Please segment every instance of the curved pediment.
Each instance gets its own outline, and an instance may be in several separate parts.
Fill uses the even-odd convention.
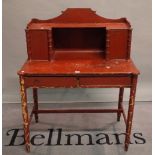
[[[96,11],[94,11],[89,8],[69,8],[64,11],[62,11],[62,14],[57,17],[50,19],[46,20],[34,19],[31,21],[37,23],[43,22],[48,23],[54,23],[52,22],[57,23],[100,23],[117,22],[125,22],[126,18],[112,19],[105,18],[100,16],[96,14]]]
[[[130,23],[128,22],[126,18],[112,19],[105,18],[100,16],[96,14],[97,13],[89,8],[69,8],[64,11],[62,11],[62,14],[54,18],[45,20],[35,19],[37,18],[32,19],[30,23],[28,25],[29,29],[32,25],[33,28],[38,28],[38,27],[40,23],[42,27],[42,24],[47,24],[46,26],[50,24],[81,24],[85,23],[92,24],[120,24],[118,25],[123,24],[124,27],[130,27]]]

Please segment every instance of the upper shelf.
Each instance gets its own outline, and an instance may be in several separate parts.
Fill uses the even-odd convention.
[[[106,27],[112,29],[127,29],[131,28],[131,26],[129,22],[128,22],[126,18],[112,19],[105,18],[98,15],[94,11],[89,8],[69,8],[64,11],[62,11],[62,14],[57,17],[50,19],[47,20],[33,19],[31,21],[27,26],[27,29],[51,29],[51,27]]]

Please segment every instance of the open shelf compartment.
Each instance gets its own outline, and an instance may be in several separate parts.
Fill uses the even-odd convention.
[[[106,28],[102,27],[104,28],[52,28],[52,37],[53,43],[52,41],[53,49],[55,54],[54,58],[57,59],[61,59],[62,56],[63,58],[63,54],[64,52],[64,56],[71,59],[81,59],[85,58],[86,59],[93,58],[93,57],[98,59],[103,58],[104,58],[105,54],[106,42]]]

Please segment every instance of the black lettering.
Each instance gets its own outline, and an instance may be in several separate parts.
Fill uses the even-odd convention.
[[[133,134],[134,138],[138,139],[140,141],[135,140],[135,143],[138,144],[145,144],[146,142],[147,141],[143,138],[141,137],[143,136],[142,133],[135,133]]]
[[[23,130],[21,129],[12,129],[8,131],[7,131],[6,135],[9,136],[11,131],[13,131],[12,137],[10,143],[7,145],[4,146],[18,146],[26,144],[25,143],[24,139],[24,135],[18,135],[19,130]],[[18,137],[21,139],[21,143],[17,144],[15,144],[16,139]]]
[[[58,129],[58,131],[57,144],[55,145],[62,145],[61,142],[62,129]]]
[[[94,144],[93,144],[92,139],[92,135],[90,134],[81,134],[83,135],[75,134],[68,134],[64,136],[68,137],[67,138],[67,144],[63,144],[66,145],[72,145],[74,144],[71,144],[71,137],[74,137],[72,136],[76,137],[75,136],[78,137],[78,143],[74,145],[83,145],[85,144],[82,144],[82,137],[87,136],[89,138],[89,142],[85,145],[96,145]]]
[[[123,135],[125,138],[125,133],[119,133],[121,134],[116,133],[112,135],[114,135],[115,136],[116,142],[115,144],[122,144],[124,143],[120,142],[120,135]]]
[[[39,146],[45,143],[42,143],[44,142],[36,144],[34,141],[36,140],[34,139],[41,139],[45,138],[45,136],[41,134],[38,134],[34,135],[31,139],[31,144],[37,146]]]
[[[114,143],[112,141],[110,144],[110,140],[108,135],[103,133],[100,133],[96,135],[97,137],[101,135],[103,135],[103,137],[97,140],[96,143],[100,145],[106,144],[111,145]],[[105,138],[105,142],[104,140]]]
[[[53,134],[53,129],[47,129],[49,130],[49,134],[48,141],[46,145],[52,145],[51,142]]]

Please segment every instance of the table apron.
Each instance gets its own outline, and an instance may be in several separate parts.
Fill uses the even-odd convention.
[[[24,77],[24,84],[26,88],[32,87],[35,88],[52,88],[50,87],[57,88],[79,88],[77,87],[86,88],[92,88],[117,87],[131,87],[132,83],[132,76],[111,76],[87,77],[50,77],[36,77],[31,76],[33,77]]]

